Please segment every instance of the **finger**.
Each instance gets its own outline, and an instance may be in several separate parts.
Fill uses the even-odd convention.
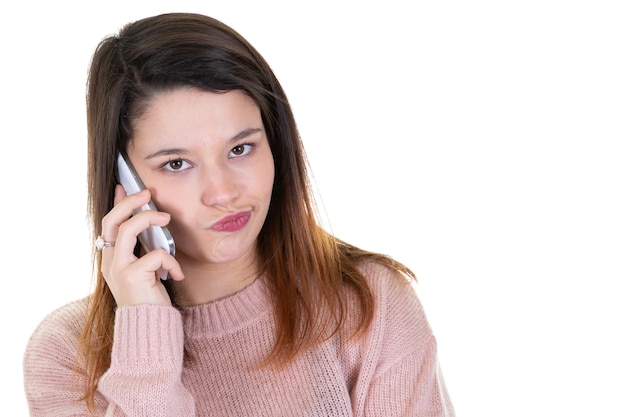
[[[122,185],[117,185],[115,191],[115,206],[102,218],[102,228],[101,235],[105,241],[112,242],[117,245],[118,234],[120,226],[132,216],[134,210],[147,203],[150,199],[150,192],[147,190],[127,197]],[[103,250],[101,261],[101,268],[105,271],[111,266],[113,257],[116,250],[115,246],[111,246]],[[135,242],[130,250],[125,248],[128,254],[125,258],[127,262],[132,262],[135,258],[133,253]]]
[[[121,184],[117,184],[115,188],[114,197],[114,205],[117,205],[123,199],[127,196],[126,192]]]
[[[177,281],[184,279],[184,274],[179,263],[175,258],[175,257],[169,254],[164,249],[155,249],[145,255],[135,263],[141,262],[143,264],[142,268],[147,271],[151,271],[153,272],[162,269],[166,270],[169,274],[170,278]]]
[[[106,214],[102,220],[102,232],[101,234],[106,241],[116,241],[119,227],[125,221],[132,216],[132,212],[150,201],[150,192],[146,190],[129,196],[125,196],[125,192],[121,186],[115,188],[115,206]]]
[[[115,251],[116,261],[130,263],[136,259],[133,252],[137,242],[137,236],[149,227],[154,226],[162,227],[168,225],[172,217],[167,213],[151,210],[147,210],[138,213],[120,225],[118,229],[117,237],[115,243]]]
[[[165,288],[156,276],[155,271],[162,268],[168,271],[171,277],[176,280],[180,280],[184,278],[181,267],[175,258],[162,249],[157,249],[138,259],[133,264],[122,266],[120,264],[119,269],[112,268],[113,276],[107,279],[107,283],[116,300],[118,306],[144,304],[154,304],[171,305],[171,301]]]

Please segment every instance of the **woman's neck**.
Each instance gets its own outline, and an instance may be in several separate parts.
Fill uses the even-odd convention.
[[[180,254],[176,257],[180,263],[186,278],[181,281],[171,281],[170,283],[175,304],[182,306],[199,305],[227,297],[240,291],[252,283],[259,275],[259,269],[256,255],[247,257],[233,262],[216,264],[212,263],[199,263]]]

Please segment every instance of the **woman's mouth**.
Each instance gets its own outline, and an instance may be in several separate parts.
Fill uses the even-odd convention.
[[[245,212],[241,212],[231,215],[226,216],[211,226],[212,230],[220,232],[235,232],[243,228],[248,222],[251,216],[251,211],[247,211]]]

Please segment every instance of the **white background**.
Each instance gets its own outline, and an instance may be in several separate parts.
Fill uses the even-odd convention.
[[[27,415],[22,385],[22,355],[27,339],[38,322],[52,309],[87,294],[91,288],[90,245],[86,219],[85,79],[90,56],[98,41],[129,21],[166,11],[193,11],[212,15],[237,29],[268,59],[291,99],[330,225],[337,236],[368,249],[385,252],[410,266],[419,276],[418,290],[439,341],[442,367],[459,416],[626,416],[625,318],[626,181],[626,16],[618,1],[399,1],[369,2],[180,1],[33,2],[7,3],[0,11],[0,58],[2,154],[1,263],[3,272],[1,393],[3,410],[14,410],[11,415]]]

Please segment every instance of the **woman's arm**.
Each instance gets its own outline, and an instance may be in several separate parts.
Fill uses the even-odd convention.
[[[184,338],[180,313],[173,307],[149,305],[122,307],[116,311],[115,338],[113,345],[111,365],[108,371],[104,373],[99,382],[98,389],[114,405],[106,415],[119,416],[190,417],[195,416],[195,408],[193,396],[182,384],[181,378],[183,362]]]
[[[83,398],[84,393],[85,373],[77,356],[78,340],[84,316],[84,303],[72,303],[50,314],[37,328],[29,341],[24,358],[24,377],[25,391],[31,417],[62,416],[176,416],[190,417],[195,415],[194,399],[181,383],[183,352],[183,339],[182,324],[179,312],[174,307],[143,305],[119,309],[116,315],[114,342],[110,369],[101,377],[95,397],[95,408],[91,411]]]
[[[367,275],[375,296],[376,304],[374,318],[363,341],[359,378],[353,396],[354,411],[356,416],[366,416],[397,417],[401,416],[424,417],[454,417],[455,413],[441,373],[437,356],[437,344],[414,286],[403,276],[397,272],[375,264],[369,264],[363,268],[363,273]]]
[[[387,416],[454,417],[455,415],[439,366],[436,353],[436,345],[434,337],[428,344],[402,358],[383,372],[376,374],[370,385],[365,401],[364,416]]]

